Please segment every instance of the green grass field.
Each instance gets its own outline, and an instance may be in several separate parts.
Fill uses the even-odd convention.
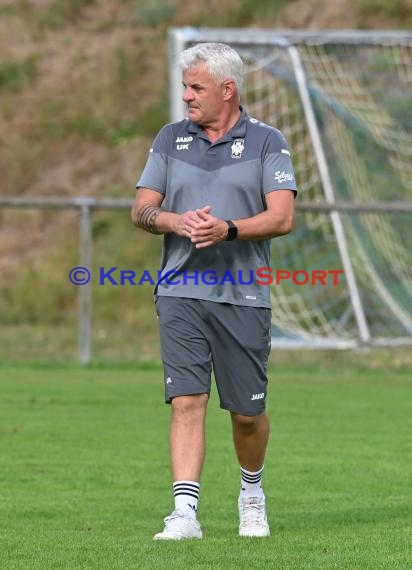
[[[411,569],[412,565],[412,383],[408,370],[368,370],[350,366],[334,369],[295,365],[271,367],[269,408],[272,424],[272,434],[267,456],[264,482],[272,534],[269,539],[241,539],[237,537],[237,502],[239,475],[231,442],[229,418],[219,407],[214,390],[209,407],[207,454],[201,492],[199,515],[205,540],[179,543],[156,543],[151,538],[162,526],[162,520],[172,509],[167,444],[169,408],[162,403],[163,394],[161,366],[100,367],[21,365],[0,367],[1,496],[0,507],[0,566],[1,570],[98,569],[238,569]]]

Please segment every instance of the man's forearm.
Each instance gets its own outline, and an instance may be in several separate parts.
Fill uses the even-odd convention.
[[[283,212],[265,211],[251,218],[238,220],[233,220],[238,228],[238,239],[243,240],[260,240],[269,239],[287,234],[292,230],[293,224],[293,212]]]
[[[156,234],[160,233],[156,227],[156,221],[160,213],[160,208],[149,204],[147,204],[142,206],[139,210],[135,211],[135,215],[133,220],[136,225],[141,228],[151,233]]]
[[[173,227],[177,214],[167,212],[156,206],[150,204],[146,204],[134,212],[133,221],[135,225],[153,234],[159,234],[168,233],[173,231]]]

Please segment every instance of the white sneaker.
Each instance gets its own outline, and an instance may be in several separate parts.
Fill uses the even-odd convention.
[[[158,533],[154,536],[154,540],[175,540],[190,539],[194,538],[198,539],[202,539],[202,533],[199,522],[188,515],[184,511],[177,509],[169,516],[164,519],[165,525],[163,532]]]
[[[265,504],[265,497],[242,497],[240,496],[238,501],[240,522],[239,529],[239,536],[248,537],[266,537],[270,535],[270,531],[267,519]]]

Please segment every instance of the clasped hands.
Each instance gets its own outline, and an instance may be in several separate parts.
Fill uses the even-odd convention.
[[[176,233],[181,236],[190,239],[197,249],[209,247],[225,240],[228,232],[228,226],[226,222],[210,214],[211,206],[206,206],[192,211],[187,211],[179,216],[176,225]]]

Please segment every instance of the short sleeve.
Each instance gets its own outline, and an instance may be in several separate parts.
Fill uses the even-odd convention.
[[[167,167],[171,135],[171,130],[170,125],[166,125],[158,134],[149,152],[149,155],[146,164],[140,177],[136,185],[136,188],[141,187],[149,188],[159,192],[165,195],[167,180]]]
[[[283,134],[278,129],[273,129],[268,138],[263,159],[263,191],[265,194],[275,190],[286,189],[293,190],[296,196],[297,188],[295,177],[289,146]]]

